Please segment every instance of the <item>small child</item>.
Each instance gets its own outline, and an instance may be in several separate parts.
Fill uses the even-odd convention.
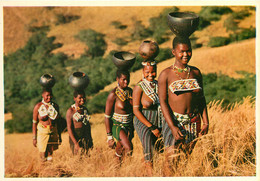
[[[91,129],[89,121],[90,117],[87,108],[83,106],[86,101],[85,92],[82,90],[75,90],[74,93],[74,98],[75,104],[71,105],[71,106],[67,111],[66,117],[67,123],[67,127],[69,135],[69,139],[70,147],[72,151],[73,154],[77,154],[80,148],[82,148],[81,150],[81,154],[88,153],[88,150],[93,148],[93,142],[91,134]]]

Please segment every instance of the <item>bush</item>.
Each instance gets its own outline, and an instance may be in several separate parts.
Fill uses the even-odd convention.
[[[103,113],[105,110],[106,101],[109,94],[109,92],[103,92],[101,93],[100,93],[91,98],[87,103],[87,107],[90,113],[90,114],[97,113]]]
[[[192,49],[194,49],[202,47],[202,45],[203,44],[199,43],[196,42],[198,38],[193,35],[195,34],[192,34],[190,38]]]
[[[244,97],[250,96],[255,97],[256,93],[256,78],[255,74],[253,74],[245,72],[237,72],[244,76],[242,78],[236,79],[226,76],[227,75],[213,73],[207,74],[203,74],[204,92],[206,99],[207,103],[208,103],[214,100],[224,100],[223,105],[225,107],[232,103],[241,101]]]
[[[121,38],[116,38],[116,39],[111,42],[113,42],[118,45],[121,46],[127,45],[129,43],[127,41]]]
[[[146,28],[141,22],[142,21],[135,21],[134,25],[134,29],[132,33],[131,34],[131,39],[134,40],[141,40],[145,39],[151,35],[152,33],[152,31]]]
[[[254,38],[256,37],[256,29],[252,27],[248,28],[242,29],[242,31],[236,33],[230,34],[230,37],[231,41],[239,41],[247,39]]]
[[[171,7],[173,8],[168,8],[163,10],[163,11],[159,16],[150,18],[149,20],[149,24],[150,24],[148,28],[151,32],[151,35],[154,40],[159,44],[161,44],[168,40],[169,38],[167,34],[167,33],[169,29],[167,21],[167,17],[170,12],[175,12],[179,10],[177,7]]]
[[[75,20],[80,19],[80,16],[76,15],[71,15],[57,14],[56,16],[56,20],[55,25],[57,25],[69,23]]]
[[[168,59],[173,58],[173,56],[172,52],[170,48],[160,48],[160,51],[158,55],[155,59],[158,61],[156,62],[161,62]]]
[[[90,29],[86,29],[88,30],[82,30],[74,37],[85,43],[88,47],[87,55],[92,57],[93,58],[99,56],[103,56],[105,52],[107,47],[107,43],[105,42],[104,37],[106,35],[96,32],[97,31]]]
[[[219,37],[211,37],[208,44],[209,47],[217,47],[226,45],[230,43],[231,41],[229,37],[221,37],[217,36]]]
[[[225,26],[227,31],[229,31],[230,30],[235,32],[235,31],[239,29],[238,25],[239,21],[237,20],[241,20],[245,18],[246,17],[250,16],[252,14],[248,11],[250,10],[243,9],[245,10],[242,10],[238,12],[233,12],[224,22],[224,28]]]
[[[117,21],[112,21],[111,24],[112,25],[117,29],[121,29],[122,30],[127,28],[127,25],[122,25],[121,22]]]
[[[204,17],[200,16],[199,19],[199,24],[197,29],[200,31],[201,30],[202,30],[211,24],[210,21],[206,20]]]
[[[216,21],[220,20],[221,16],[221,15],[231,13],[232,11],[229,7],[221,6],[222,7],[218,6],[204,6],[199,13],[199,16],[203,18],[205,20],[210,22],[211,21]]]

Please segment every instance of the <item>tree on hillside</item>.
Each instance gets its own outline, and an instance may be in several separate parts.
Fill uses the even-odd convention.
[[[32,35],[32,36],[24,47],[11,54],[4,57],[4,82],[5,104],[5,112],[13,112],[13,119],[9,121],[5,126],[11,131],[20,132],[31,131],[32,110],[36,102],[41,99],[41,87],[39,83],[39,77],[45,73],[49,73],[53,75],[58,80],[65,81],[66,73],[64,70],[65,61],[69,58],[64,54],[60,53],[54,55],[52,51],[62,45],[54,43],[55,37],[47,37],[47,34],[44,32],[39,32]],[[56,94],[56,90],[63,90],[67,88],[62,86],[59,81],[57,82],[54,88],[54,94]]]
[[[92,57],[92,58],[100,56],[103,56],[105,52],[107,47],[107,43],[105,42],[104,37],[105,35],[101,33],[95,32],[97,31],[90,29],[86,29],[88,30],[82,30],[74,37],[85,43],[88,47],[87,55]]]

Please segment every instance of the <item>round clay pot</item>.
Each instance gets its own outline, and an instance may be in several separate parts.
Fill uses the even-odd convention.
[[[171,12],[173,13],[169,13],[167,17],[168,19],[168,23],[169,27],[173,33],[177,36],[188,37],[196,30],[199,24],[199,17],[198,15],[194,13],[182,12]]]
[[[157,43],[154,41],[147,40],[143,41],[139,48],[139,53],[144,60],[153,60],[159,53],[159,47]]]
[[[53,75],[49,74],[44,74],[40,77],[40,81],[39,81],[42,87],[46,87],[51,88],[53,87],[55,83],[55,79],[54,79]]]
[[[128,70],[129,69],[134,65],[136,57],[133,53],[122,51],[120,52],[118,52],[113,55],[113,63],[120,69],[124,69]]]
[[[84,89],[88,86],[89,82],[89,78],[88,77],[85,73],[81,72],[74,72],[69,78],[69,83],[71,87],[78,90],[80,89]]]

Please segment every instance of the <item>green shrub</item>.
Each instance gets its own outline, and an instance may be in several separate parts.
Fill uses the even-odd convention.
[[[87,107],[89,111],[91,114],[96,113],[103,113],[105,110],[106,101],[109,94],[109,92],[103,92],[101,93],[100,93],[91,98],[87,103]]]
[[[205,19],[204,17],[200,16],[199,19],[199,24],[197,29],[200,31],[202,30],[211,24],[210,21]]]
[[[214,100],[224,100],[223,105],[225,107],[232,103],[240,101],[245,97],[250,96],[255,97],[256,93],[256,78],[255,74],[253,74],[245,72],[237,72],[244,76],[242,78],[236,79],[226,76],[227,75],[213,73],[207,74],[203,74],[204,93],[206,98],[207,103]]]
[[[169,40],[168,34],[167,33],[169,29],[168,24],[167,17],[170,12],[175,12],[179,10],[177,7],[171,7],[173,8],[168,8],[164,9],[162,13],[159,14],[159,16],[150,18],[149,21],[149,26],[148,28],[151,32],[151,37],[159,44],[161,44],[168,40]]]
[[[48,26],[29,26],[27,27],[28,31],[29,32],[33,33],[41,31],[49,31],[50,29],[50,27]]]
[[[112,21],[111,24],[112,25],[117,29],[119,29],[123,30],[127,28],[127,25],[122,25],[121,22],[117,21]]]
[[[131,34],[131,39],[134,40],[141,40],[145,39],[151,35],[152,33],[152,31],[151,31],[144,26],[141,22],[142,21],[135,21],[134,25],[134,29],[132,33]]]
[[[221,37],[217,36],[219,37],[211,37],[208,44],[209,47],[217,47],[226,45],[230,43],[231,41],[229,37]]]
[[[160,48],[160,51],[158,55],[155,59],[158,61],[156,62],[161,62],[168,59],[173,58],[173,56],[172,52],[170,48]]]
[[[240,32],[235,32],[237,33],[230,34],[230,39],[233,41],[239,41],[247,39],[254,38],[256,37],[256,29],[252,27],[248,28],[246,28],[241,30]]]
[[[192,49],[194,49],[202,47],[202,44],[201,43],[197,43],[197,40],[198,38],[194,36],[196,35],[192,34],[190,38]]]
[[[127,41],[122,38],[116,38],[116,39],[111,42],[113,42],[118,45],[121,46],[127,45],[129,43]]]
[[[227,31],[232,31],[234,32],[240,28],[238,26],[239,20],[245,19],[244,18],[249,16],[252,14],[248,11],[250,10],[245,9],[237,12],[233,12],[224,22],[224,24],[223,24]]]
[[[88,47],[87,55],[92,57],[93,58],[99,56],[103,56],[105,52],[107,47],[107,43],[105,42],[104,37],[106,35],[96,32],[97,31],[90,29],[86,29],[88,30],[82,30],[74,37],[85,43]]]
[[[211,21],[216,21],[220,20],[221,16],[221,15],[231,13],[232,11],[229,7],[223,6],[204,6],[199,13],[199,16],[203,18],[205,20],[210,22]]]
[[[68,15],[60,14],[56,14],[56,20],[55,25],[65,24],[68,23],[72,22],[72,21],[80,19],[80,16],[76,15]]]

